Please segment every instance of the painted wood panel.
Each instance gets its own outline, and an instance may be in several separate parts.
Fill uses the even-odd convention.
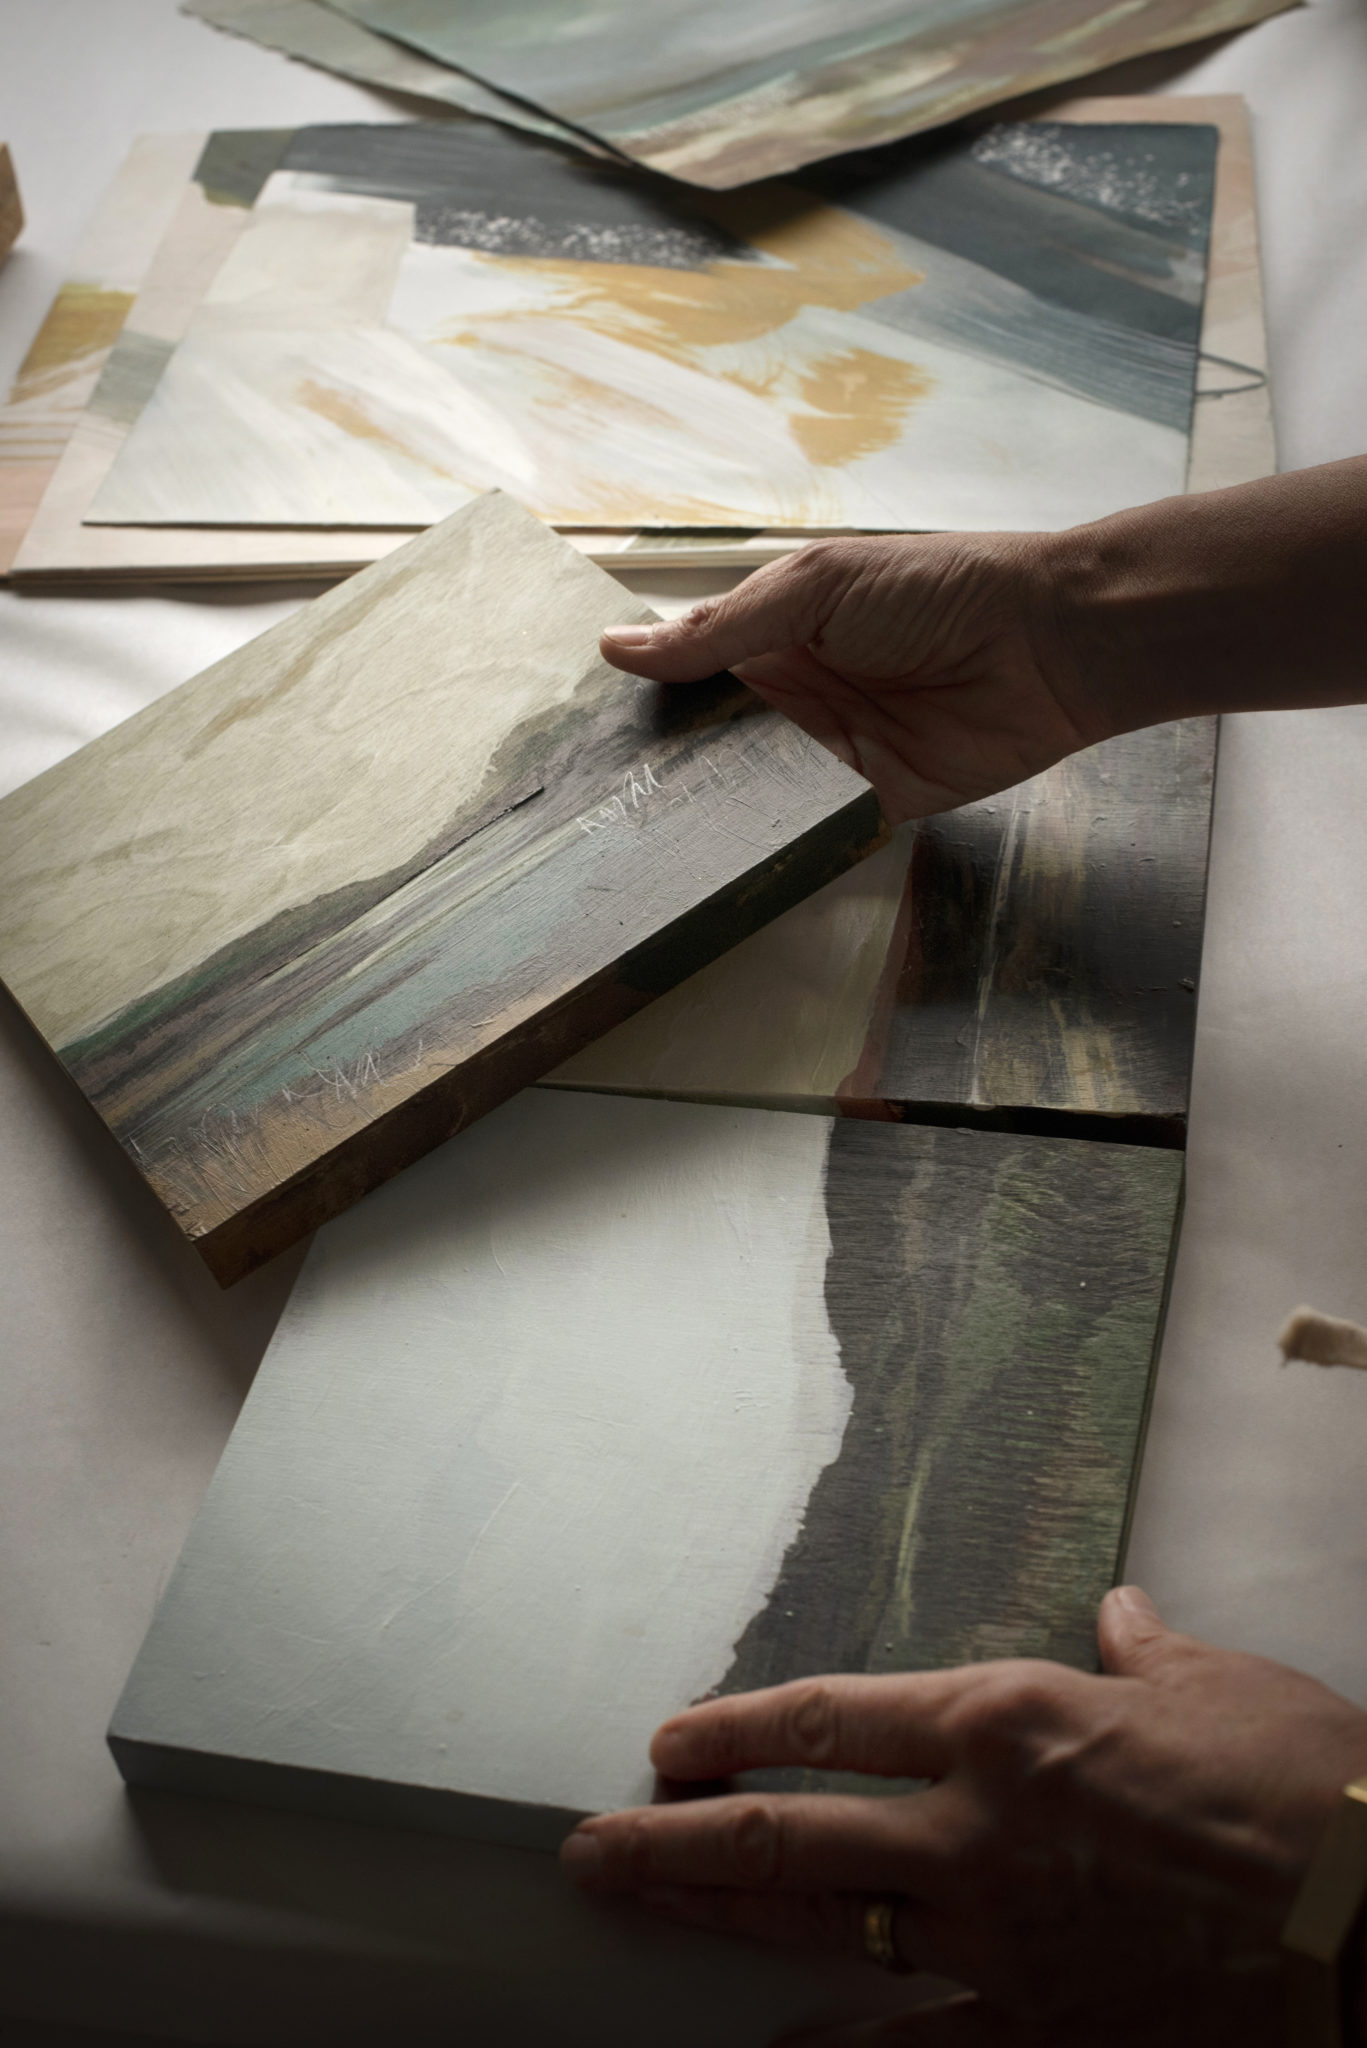
[[[106,528],[82,523],[148,397],[170,345],[182,336],[205,286],[239,234],[263,173],[258,151],[229,173],[217,142],[199,167],[129,319],[128,328],[50,483],[14,566],[17,580],[56,585],[93,576],[115,580],[346,574],[399,546],[400,534],[356,529]],[[1250,136],[1243,102],[1228,96],[1067,101],[1020,110],[1066,121],[1210,122],[1220,128],[1208,280],[1189,468],[1190,488],[1209,488],[1274,471]],[[664,566],[752,567],[802,543],[781,531],[638,533],[584,529],[569,536],[590,558],[633,568]]]
[[[1144,1148],[530,1091],[359,1205],[317,1238],[114,1716],[110,1741],[129,1779],[550,1846],[578,1815],[651,1797],[646,1741],[659,1720],[692,1698],[820,1670],[899,1670],[1015,1653],[1092,1664],[1095,1605],[1119,1568],[1181,1187],[1181,1159]]]
[[[227,1282],[267,1258],[870,850],[884,830],[869,786],[727,676],[687,693],[627,683],[596,652],[604,624],[652,614],[510,500],[493,494],[398,551],[25,786],[0,804],[0,975],[215,1272]]]
[[[1123,736],[1074,757],[1016,789],[900,830],[883,850],[578,1054],[547,1079],[556,1085],[879,1116],[1008,1122],[1015,1128],[1056,1129],[1061,1117],[1083,1117],[1095,1133],[1178,1146],[1184,1142],[1195,1025],[1217,724],[1200,719]]]
[[[527,0],[514,11],[494,0],[437,8],[427,0],[331,0],[336,9],[440,62],[458,65],[578,126],[658,171],[714,189],[728,188],[956,120],[977,109],[1148,52],[1236,29],[1283,9],[1287,0],[1127,0],[1119,8],[1102,0],[947,0],[909,13],[904,0],[773,0],[740,11],[726,0],[662,0],[646,11],[630,0],[606,0],[587,17],[568,13],[558,0]]]

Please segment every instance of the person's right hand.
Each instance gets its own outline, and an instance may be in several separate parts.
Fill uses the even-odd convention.
[[[727,596],[705,601],[677,621],[607,630],[600,642],[605,659],[633,673],[669,684],[697,681],[726,668],[873,783],[890,823],[949,809],[1014,785],[1103,736],[1110,730],[1077,678],[1055,612],[1055,536],[1003,534],[840,539],[818,542],[756,573]]]

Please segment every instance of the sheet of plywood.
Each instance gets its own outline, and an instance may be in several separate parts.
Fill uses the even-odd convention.
[[[1195,1023],[1217,727],[1202,719],[1129,734],[1087,750],[1014,790],[901,829],[884,849],[571,1059],[547,1079],[556,1085],[883,1116],[1007,1119],[1015,1126],[1054,1128],[1060,1115],[1091,1118],[1095,1129],[1171,1145],[1184,1143]]]
[[[98,390],[47,493],[16,566],[18,576],[35,581],[348,573],[400,544],[397,533],[312,530],[101,529],[81,523],[153,385],[149,381],[194,313],[199,291],[185,292],[188,258],[172,246],[155,274],[146,310],[134,309],[126,350],[117,351],[107,388]],[[1237,482],[1274,468],[1249,131],[1242,100],[1219,95],[1211,98],[1080,100],[1029,110],[1056,119],[1209,122],[1220,128],[1207,301],[1201,334],[1202,368],[1192,431],[1190,475],[1193,488]],[[632,566],[755,566],[801,543],[779,532],[645,533],[578,531],[568,537],[592,558]],[[245,219],[249,185],[238,176],[235,208],[221,172],[215,174],[216,210],[211,218],[192,194],[176,231],[196,246],[208,235],[218,264]]]
[[[625,683],[597,654],[597,634],[625,608],[622,589],[506,497],[477,501],[0,802],[0,975],[220,1279],[237,1278],[871,849],[883,829],[868,785],[727,676],[690,693]],[[628,598],[627,617],[654,616]]]
[[[1138,1148],[530,1091],[360,1205],[316,1240],[114,1716],[110,1741],[128,1778],[551,1847],[577,1815],[650,1798],[646,1745],[654,1725],[693,1698],[824,1670],[893,1671],[1012,1654],[1094,1663],[1095,1606],[1120,1565],[1181,1182],[1180,1158]]]
[[[515,9],[495,0],[434,7],[429,0],[330,0],[335,9],[443,63],[458,65],[582,128],[653,169],[702,186],[724,189],[793,171],[822,158],[880,144],[955,120],[985,106],[1151,51],[1234,30],[1281,10],[1290,0],[1064,0],[953,0],[909,10],[904,0],[765,0],[740,10],[726,0],[601,1],[587,17],[553,0],[526,0]]]

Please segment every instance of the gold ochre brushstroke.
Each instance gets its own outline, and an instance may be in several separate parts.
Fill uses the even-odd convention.
[[[111,348],[122,332],[135,294],[70,281],[62,287],[20,367],[11,395],[10,403],[37,400],[66,382],[74,368],[83,359]]]
[[[800,395],[813,410],[790,415],[789,426],[807,458],[817,466],[838,466],[876,452],[894,440],[908,411],[932,389],[933,379],[917,365],[855,347],[822,356],[799,380]]]
[[[705,363],[705,351],[761,340],[783,328],[807,307],[850,312],[923,283],[925,274],[907,265],[885,234],[846,212],[814,203],[794,189],[775,185],[762,192],[707,195],[703,210],[738,239],[777,261],[771,267],[735,262],[716,262],[699,271],[546,258],[490,256],[483,261],[553,282],[561,288],[555,311],[685,367],[697,368],[770,397],[783,408],[795,440],[813,464],[836,467],[887,447],[897,440],[909,410],[932,389],[932,377],[918,366],[860,348],[837,348],[786,378],[781,370],[766,378]],[[489,315],[439,334],[441,342],[485,344],[500,320],[526,318],[523,311]],[[595,403],[609,405],[614,394],[593,385]]]
[[[299,385],[296,395],[299,403],[342,429],[354,438],[375,441],[395,450],[432,474],[451,481],[451,472],[429,461],[416,449],[390,432],[373,419],[355,399],[325,387],[308,378]]]

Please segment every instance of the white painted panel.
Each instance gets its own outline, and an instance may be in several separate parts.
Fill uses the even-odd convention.
[[[534,1091],[522,1096],[358,1206],[318,1237],[114,1719],[121,1738],[580,1811],[648,1798],[647,1739],[658,1721],[723,1678],[737,1637],[768,1595],[820,1471],[838,1453],[852,1395],[825,1312],[827,1121],[814,1117]]]

